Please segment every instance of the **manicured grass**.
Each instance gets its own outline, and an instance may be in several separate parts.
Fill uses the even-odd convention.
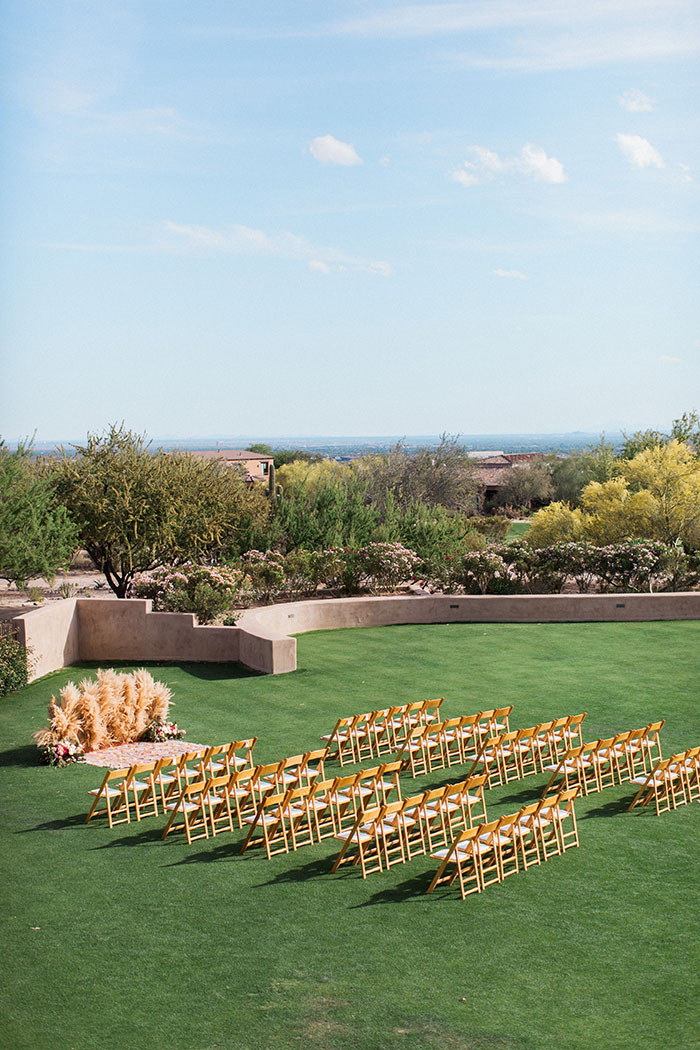
[[[531,525],[530,521],[520,521],[518,522],[513,522],[510,524],[506,538],[506,542],[512,542],[515,540],[522,539],[530,529]]]
[[[73,669],[49,677],[0,702],[2,811],[0,870],[3,877],[0,1047],[37,1050],[211,1050],[315,1050],[636,1050],[640,1045],[692,1049],[700,1043],[700,901],[700,804],[657,818],[652,810],[625,812],[630,786],[608,790],[578,804],[581,848],[462,902],[455,890],[424,896],[436,864],[426,857],[363,881],[355,869],[329,875],[334,846],[329,842],[268,861],[260,851],[237,856],[242,832],[187,846],[183,838],[158,841],[162,820],[108,830],[102,823],[84,824],[88,789],[100,779],[99,770],[81,765],[59,770],[35,766],[30,732],[43,724],[48,696],[85,671]],[[443,625],[322,632],[299,637],[299,671],[280,677],[249,676],[232,667],[162,666],[155,672],[175,693],[174,715],[195,742],[219,742],[257,732],[260,761],[313,748],[339,715],[444,693],[447,716],[513,702],[514,727],[586,709],[586,739],[666,718],[662,739],[665,754],[700,742],[700,623],[674,623],[554,625]],[[512,810],[540,794],[542,776],[487,793],[490,815]],[[409,788],[459,779],[459,767],[416,782]]]

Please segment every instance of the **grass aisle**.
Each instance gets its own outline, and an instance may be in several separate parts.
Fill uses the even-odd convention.
[[[36,766],[29,735],[44,722],[47,699],[67,681],[91,672],[75,669],[60,672],[0,702],[2,932],[1,1047],[16,1050],[211,1050],[399,1050],[634,1050],[643,1045],[693,1050],[700,1045],[700,804],[657,818],[652,810],[627,813],[628,785],[592,796],[578,805],[581,848],[462,902],[455,890],[424,896],[435,866],[427,857],[363,881],[355,870],[328,875],[334,846],[329,842],[269,861],[259,851],[237,856],[242,832],[187,846],[183,838],[159,842],[162,819],[108,829],[97,821],[86,827],[87,789],[99,781],[100,771],[83,765],[57,770]],[[257,733],[259,762],[314,747],[339,715],[444,694],[446,717],[513,702],[513,727],[586,709],[586,740],[665,717],[664,754],[700,743],[700,622],[642,624],[409,626],[324,632],[299,637],[299,671],[278,678],[243,674],[234,667],[162,666],[153,672],[174,691],[173,716],[194,740],[213,743]],[[488,793],[489,815],[509,811],[537,797],[545,780],[538,776]],[[460,778],[457,767],[410,784],[413,788]]]

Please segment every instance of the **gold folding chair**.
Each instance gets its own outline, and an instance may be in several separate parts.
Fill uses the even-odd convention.
[[[86,823],[89,823],[93,816],[106,815],[110,829],[117,824],[130,822],[131,817],[130,808],[130,782],[133,777],[135,766],[124,769],[107,771],[100,786],[94,789],[90,789],[88,793],[94,797],[92,805],[86,817]],[[106,808],[102,809],[96,808],[102,799]]]
[[[552,809],[552,813],[555,819],[555,825],[561,851],[580,846],[575,810],[574,804],[579,792],[579,788],[574,788],[560,792]]]
[[[239,828],[243,828],[247,818],[255,814],[258,802],[254,789],[257,771],[255,767],[247,767],[230,773],[228,788],[229,800],[233,801],[235,811],[236,821]]]
[[[209,822],[205,802],[207,790],[207,781],[202,780],[185,784],[174,802],[169,803],[170,815],[162,834],[161,841],[165,839],[171,831],[181,830],[185,832],[188,844],[202,837],[209,838]],[[178,824],[178,817],[182,818]]]
[[[481,825],[462,831],[449,846],[438,849],[431,853],[431,858],[442,861],[426,892],[430,894],[440,885],[450,885],[458,878],[462,900],[469,894],[482,892],[483,884],[481,869],[481,861],[483,856],[490,851],[490,847],[480,841],[480,835],[486,825]]]
[[[277,854],[289,852],[289,841],[287,825],[287,814],[285,804],[292,792],[286,791],[277,793],[269,792],[260,802],[254,816],[245,818],[245,822],[251,825],[239,852],[243,854],[250,846],[260,842],[264,844],[268,859]],[[260,837],[254,837],[257,831]]]
[[[335,837],[343,844],[330,872],[334,874],[343,863],[360,864],[363,880],[369,874],[382,870],[381,848],[377,826],[383,807],[373,807],[357,815],[352,827],[339,830]]]
[[[353,742],[353,723],[358,716],[351,716],[338,719],[332,733],[321,736],[322,741],[327,741],[327,758],[336,757],[341,766],[349,762],[354,762],[355,758]],[[337,749],[333,756],[332,752],[333,748]]]
[[[636,805],[645,806],[654,800],[657,815],[677,807],[677,786],[674,782],[682,780],[680,769],[676,766],[672,766],[673,759],[657,761],[651,771],[644,775],[633,778],[632,783],[639,785],[639,789],[628,808],[630,812]]]

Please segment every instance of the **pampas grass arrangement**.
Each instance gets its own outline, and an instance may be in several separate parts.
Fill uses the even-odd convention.
[[[167,722],[171,697],[170,691],[164,683],[155,681],[146,669],[142,668],[131,674],[118,674],[112,669],[98,670],[96,682],[85,678],[77,686],[71,681],[59,693],[59,702],[53,695],[48,704],[49,726],[33,734],[38,748],[45,751],[58,745],[70,745],[74,750],[91,751],[136,740],[140,738],[153,722]]]

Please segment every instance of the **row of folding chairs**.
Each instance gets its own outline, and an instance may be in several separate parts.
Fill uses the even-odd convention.
[[[700,747],[692,747],[667,759],[656,762],[649,772],[632,778],[632,783],[639,785],[639,789],[628,809],[632,810],[635,806],[647,806],[653,799],[657,815],[693,801],[700,801]]]
[[[332,869],[333,874],[344,864],[359,865],[363,877],[406,862],[416,856],[425,854],[439,845],[449,843],[457,832],[487,819],[484,795],[485,775],[430,790],[417,795],[376,806],[367,807],[358,814],[352,827],[340,831],[335,837],[343,843]]]
[[[414,702],[338,719],[331,733],[323,735],[321,739],[327,742],[328,756],[337,758],[341,765],[377,758],[394,753],[417,726],[427,724],[436,719],[444,697]]]
[[[110,828],[117,824],[130,822],[132,818],[138,821],[148,816],[155,816],[168,810],[173,798],[177,797],[187,785],[214,776],[230,776],[233,772],[252,768],[253,750],[257,741],[255,737],[189,751],[175,757],[167,756],[149,763],[135,764],[127,768],[107,771],[100,786],[89,791],[94,800],[86,818],[86,824],[95,816],[106,815]]]
[[[163,840],[173,831],[184,831],[189,844],[197,838],[214,836],[223,831],[233,831],[235,826],[249,829],[241,848],[241,854],[254,845],[263,844],[268,857],[332,836],[346,825],[354,823],[356,814],[366,805],[387,801],[394,793],[400,798],[400,766],[396,763],[387,763],[351,775],[324,780],[307,777],[304,783],[293,782],[285,787],[281,778],[272,781],[273,767],[259,767],[263,776],[247,770],[221,778],[213,778],[187,787],[176,800],[162,835]]]
[[[580,714],[565,716],[529,727],[507,732],[501,732],[483,741],[476,753],[466,757],[474,759],[469,774],[479,770],[488,774],[489,787],[499,786],[529,775],[545,772],[549,764],[558,762],[562,755],[582,741],[582,724],[586,716],[585,712]]]
[[[503,882],[506,877],[548,860],[579,844],[579,839],[574,804],[579,788],[572,788],[544,798],[537,803],[522,807],[518,812],[462,831],[448,847],[437,850],[430,855],[441,863],[427,890],[431,894],[438,886],[458,883],[462,899],[470,894],[482,892],[487,886],[497,882]]]
[[[545,767],[545,771],[552,773],[545,789],[545,794],[557,783],[566,788],[579,786],[584,795],[601,791],[605,788],[647,775],[662,757],[659,735],[664,719],[639,729],[624,731],[612,737],[586,742],[567,751],[559,760]]]
[[[511,706],[488,710],[414,728],[396,757],[402,761],[412,777],[420,776],[437,769],[463,764],[478,753],[484,742],[495,734],[509,729],[509,718],[512,710]]]

